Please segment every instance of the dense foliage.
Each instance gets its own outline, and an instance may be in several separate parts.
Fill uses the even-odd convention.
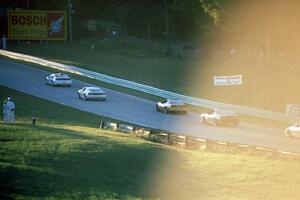
[[[207,30],[208,27],[218,25],[220,19],[220,15],[226,0],[162,0],[158,1],[154,0],[92,0],[87,1],[77,0],[32,0],[28,1],[16,0],[11,2],[10,6],[19,7],[35,10],[69,10],[71,4],[72,10],[74,32],[75,36],[84,36],[89,35],[106,36],[111,33],[112,29],[116,30],[118,34],[126,35],[151,39],[172,39],[189,40],[194,39],[199,31]]]
[[[277,0],[268,1],[254,0],[250,1],[246,0],[148,0],[90,0],[86,1],[80,0],[1,0],[0,6],[12,9],[51,10],[72,10],[72,14],[73,34],[75,38],[84,37],[91,37],[104,38],[111,35],[114,30],[118,36],[132,36],[136,38],[151,39],[164,39],[169,46],[171,41],[180,41],[193,42],[196,40],[201,43],[217,43],[219,49],[221,46],[227,49],[235,48],[246,49],[256,49],[256,51],[262,51],[270,58],[272,51],[299,51],[298,37],[299,33],[298,27],[299,21],[299,14],[298,9],[300,5],[300,1],[289,0],[285,1]]]

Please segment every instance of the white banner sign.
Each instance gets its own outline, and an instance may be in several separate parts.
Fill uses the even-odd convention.
[[[294,104],[287,104],[286,114],[290,116],[300,116],[300,105]]]
[[[241,85],[242,83],[242,75],[233,75],[229,76],[214,76],[214,85]]]

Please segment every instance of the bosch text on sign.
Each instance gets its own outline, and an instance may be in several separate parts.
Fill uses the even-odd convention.
[[[21,11],[9,11],[8,34],[8,39],[27,40],[66,40],[66,12],[62,11],[27,11],[29,10]]]

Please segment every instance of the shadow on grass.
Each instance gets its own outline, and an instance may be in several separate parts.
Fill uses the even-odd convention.
[[[10,195],[16,193],[16,185],[15,181],[13,181],[12,177],[15,175],[14,170],[6,169],[1,169],[0,172],[0,199],[4,200],[8,200],[13,199]]]

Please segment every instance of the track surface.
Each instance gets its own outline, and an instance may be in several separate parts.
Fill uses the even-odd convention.
[[[77,96],[77,90],[82,87],[93,85],[82,81],[74,80],[72,87],[52,87],[44,84],[44,80],[46,76],[50,74],[50,72],[31,67],[27,65],[16,63],[0,57],[0,85],[6,86],[17,90],[26,93],[45,99],[61,104],[66,105],[85,111],[100,115],[105,116],[132,123],[186,135],[210,139],[268,147],[290,152],[300,153],[300,139],[291,139],[284,136],[283,130],[263,127],[241,122],[237,128],[217,127],[202,124],[200,121],[200,114],[190,112],[186,115],[167,115],[162,113],[156,112],[154,102],[141,98],[104,88],[107,93],[107,101],[87,101],[79,100]]]

